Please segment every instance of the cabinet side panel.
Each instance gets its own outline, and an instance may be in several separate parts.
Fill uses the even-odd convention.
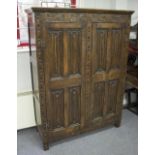
[[[29,43],[30,59],[31,76],[32,84],[33,95],[34,109],[36,125],[41,125],[41,119],[40,102],[39,95],[38,74],[37,58],[36,53],[36,48],[35,31],[35,27],[34,14],[30,13],[32,14],[28,14],[28,21]]]

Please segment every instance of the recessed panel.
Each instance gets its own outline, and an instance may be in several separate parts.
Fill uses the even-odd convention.
[[[59,77],[63,76],[63,68],[64,64],[63,61],[64,63],[63,56],[64,58],[63,43],[63,31],[58,31],[54,30],[56,31],[49,31],[48,35],[49,35],[48,45],[48,49],[47,50],[49,51],[48,54],[50,74],[50,77]]]
[[[116,111],[117,100],[118,88],[119,81],[117,80],[111,80],[107,82],[108,87],[106,88],[108,88],[107,92],[108,90],[108,95],[107,100],[108,98],[106,105],[107,103],[107,108],[106,113],[108,114],[112,114],[110,113],[114,114]]]
[[[81,124],[80,123],[80,118],[81,112],[80,114],[81,99],[81,87],[79,86],[75,87],[73,87],[69,88],[69,125],[77,123]]]
[[[106,70],[106,61],[107,57],[106,59],[107,53],[107,43],[108,31],[105,29],[106,30],[102,29],[97,29],[96,34],[96,53],[95,51],[96,57],[96,61],[97,65],[96,67],[96,71],[101,71]]]
[[[102,117],[103,115],[104,108],[105,104],[105,82],[98,82],[94,84],[94,100],[93,105],[94,103],[93,108],[93,117],[94,119],[98,117]]]
[[[64,90],[62,89],[58,89],[60,90],[51,90],[50,93],[50,99],[49,108],[51,108],[47,110],[50,112],[50,120],[52,120],[52,122],[50,124],[50,128],[54,129],[57,128],[64,127]]]
[[[123,36],[122,25],[117,23],[94,23],[93,28],[93,57],[94,61],[93,65],[93,71],[94,73],[99,72],[106,72],[110,70],[116,69],[120,69],[121,67],[122,62],[122,58],[124,55],[122,48],[123,39],[122,41]]]
[[[81,70],[81,49],[82,45],[81,38],[81,31],[79,30],[71,30],[69,31],[68,32],[68,62],[69,74],[80,74]]]
[[[121,30],[119,29],[112,29],[111,32],[111,64],[110,68],[112,69],[116,69],[120,68],[121,56],[122,56],[121,53],[121,49],[122,51],[121,46]]]

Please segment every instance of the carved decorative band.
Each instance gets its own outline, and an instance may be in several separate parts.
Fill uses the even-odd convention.
[[[46,119],[45,104],[44,106],[45,102],[45,86],[44,71],[43,53],[41,47],[41,16],[40,18],[41,14],[37,13],[36,13],[35,17],[36,23],[36,28],[37,26],[36,33],[36,38],[39,38],[36,41],[37,48],[37,52],[35,53],[37,53],[38,67],[39,84],[39,93],[40,97],[39,97],[40,99],[41,113],[42,123],[45,130],[46,128]]]

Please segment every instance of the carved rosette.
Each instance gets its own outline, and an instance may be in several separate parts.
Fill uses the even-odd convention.
[[[44,71],[44,67],[43,54],[41,46],[41,23],[40,19],[41,14],[37,13],[36,12],[35,16],[36,29],[36,38],[37,38],[36,42],[37,50],[36,55],[37,53],[38,69],[39,85],[39,96],[40,100],[41,112],[41,116],[43,128],[46,129],[46,117],[45,102],[45,83],[44,74],[45,76]]]

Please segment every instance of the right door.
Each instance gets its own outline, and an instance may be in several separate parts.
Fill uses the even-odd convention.
[[[90,106],[92,110],[91,113],[91,124],[103,124],[105,120],[106,121],[110,119],[116,118],[116,115],[121,113],[121,108],[123,92],[125,74],[126,62],[126,51],[124,51],[124,30],[121,24],[117,23],[93,23],[93,48],[92,55],[93,53],[92,66],[92,93],[91,106]]]

